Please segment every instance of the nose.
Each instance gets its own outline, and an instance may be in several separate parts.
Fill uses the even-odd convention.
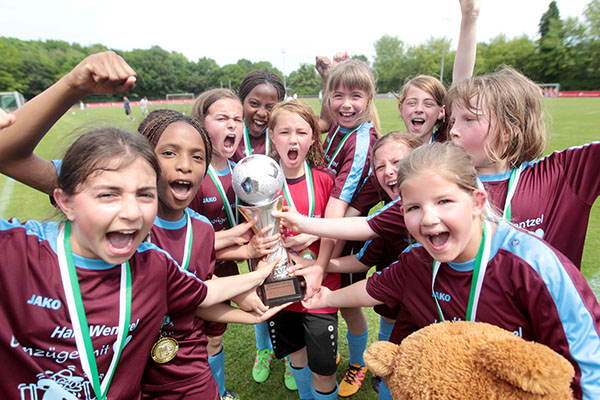
[[[120,215],[121,218],[130,221],[135,221],[141,218],[142,213],[137,198],[137,196],[132,194],[131,196],[124,196],[121,206]]]
[[[265,117],[269,115],[269,111],[268,110],[265,106],[260,106],[256,112],[258,114],[262,117]]]
[[[236,125],[236,123],[234,119],[231,118],[227,120],[226,128],[227,127],[229,129],[235,129]]]
[[[457,139],[460,138],[460,133],[459,131],[456,123],[454,123],[451,125],[450,132],[450,136],[451,140]]]
[[[190,158],[184,155],[182,155],[177,158],[177,169],[180,171],[185,172],[189,172],[191,171],[191,167]]]
[[[395,175],[396,175],[397,170],[396,172],[397,166],[393,163],[389,163],[386,165],[385,174],[386,176],[391,177]]]
[[[435,225],[439,222],[439,218],[437,213],[434,208],[433,208],[429,206],[424,206],[422,210],[422,212],[421,225],[426,226],[431,226]]]

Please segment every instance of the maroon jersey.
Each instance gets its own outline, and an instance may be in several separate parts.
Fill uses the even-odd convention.
[[[349,204],[357,194],[362,184],[368,175],[370,155],[373,144],[377,141],[378,135],[371,122],[364,122],[357,130],[350,134],[343,143],[343,139],[352,131],[340,127],[334,124],[330,129],[328,135],[324,141],[323,146],[325,153],[325,159],[328,165],[336,174],[335,185],[332,191],[332,197],[337,198]]]
[[[536,234],[565,254],[580,269],[581,261],[590,212],[594,202],[600,193],[600,141],[585,145],[569,148],[552,154],[538,161],[525,163],[520,166],[520,175],[511,204],[511,222]],[[479,176],[489,194],[491,204],[501,210],[504,209],[511,171],[501,174]]]
[[[10,360],[10,368],[5,368],[0,383],[1,391],[6,398],[75,398],[89,400],[95,398],[90,382],[84,375],[81,365],[61,279],[57,254],[58,222],[40,223],[32,220],[22,225],[18,220],[0,220],[0,247],[4,250],[0,261],[0,288],[3,300],[0,304],[0,322],[4,328],[0,331],[0,360]],[[136,399],[140,397],[142,375],[152,347],[157,338],[165,315],[179,316],[184,313],[194,314],[195,309],[206,297],[207,287],[200,279],[182,270],[168,254],[152,244],[143,242],[130,260],[132,296],[131,318],[127,338],[108,392],[108,399]],[[101,380],[109,367],[118,330],[121,267],[109,265],[100,259],[88,259],[73,255]]]
[[[576,373],[572,386],[576,397],[582,399],[582,390],[590,399],[600,391],[600,307],[585,279],[569,259],[534,235],[500,222],[493,237],[489,261],[485,273],[476,314],[476,321],[490,323],[511,331],[525,339],[545,344],[569,360],[574,366]],[[414,245],[401,255],[396,263],[369,278],[366,289],[369,295],[391,307],[401,302],[418,328],[440,321],[436,306],[434,295],[438,300],[446,321],[464,319],[469,298],[474,260],[463,263],[443,263],[436,278],[433,295],[431,284],[432,280],[433,260],[421,245]],[[391,341],[398,344],[404,337],[393,331]]]
[[[317,167],[311,168],[315,195],[314,204],[314,218],[322,218],[334,184],[333,173],[328,169]],[[309,216],[309,210],[308,195],[306,183],[306,175],[299,178],[286,180],[294,204],[298,212],[305,216]],[[296,302],[286,308],[291,311],[317,313],[333,313],[337,312],[337,308],[326,308],[314,310],[309,310],[303,307],[301,302]],[[317,240],[306,249],[298,252],[300,256],[311,259],[317,259],[321,241]],[[340,275],[336,273],[326,275],[321,285],[336,291],[340,286]],[[297,235],[297,233],[285,229],[281,231],[284,237]],[[287,201],[283,200],[285,204],[288,205]]]
[[[218,391],[208,361],[208,355],[206,350],[207,342],[203,320],[195,317],[194,312],[176,316],[166,316],[161,332],[166,336],[176,339],[179,344],[179,349],[175,358],[167,363],[160,364],[150,360],[147,364],[143,379],[143,389],[145,397],[164,398],[164,391],[187,388],[191,391],[201,392],[204,399],[218,399]],[[191,219],[192,235],[193,239],[187,271],[204,280],[210,279],[215,269],[214,230],[209,220],[188,208]],[[182,268],[185,264],[184,255],[185,240],[188,227],[186,216],[178,221],[166,221],[157,217],[150,233],[150,241],[169,253],[179,264]]]
[[[368,214],[372,207],[381,202],[387,203],[392,200],[383,189],[382,190],[373,171],[371,169],[364,183],[359,189],[358,195],[354,198],[350,204],[351,206],[359,211],[361,215],[368,215]]]
[[[263,154],[267,155],[267,141],[270,140],[267,132],[266,132],[257,137],[250,134],[248,135],[250,142],[251,150],[251,154]],[[245,142],[243,137],[237,148],[235,153],[232,158],[234,162],[238,162],[245,157],[249,155],[247,151]]]
[[[216,232],[232,228],[222,197],[211,177],[207,174],[204,179],[201,186],[190,205],[191,209],[204,216],[209,220]],[[234,218],[237,218],[236,197],[232,187],[232,170],[235,165],[233,162],[229,161],[228,167],[224,170],[220,171],[215,171],[217,176],[220,181],[232,211]],[[223,277],[238,274],[239,272],[236,261],[230,260],[217,260],[215,268],[215,275]]]

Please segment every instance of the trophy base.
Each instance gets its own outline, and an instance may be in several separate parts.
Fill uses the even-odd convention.
[[[294,302],[302,300],[304,297],[305,289],[300,283],[299,277],[284,277],[284,278],[269,280],[265,281],[259,288],[260,294],[262,298],[263,302],[266,306],[274,306],[290,302]]]

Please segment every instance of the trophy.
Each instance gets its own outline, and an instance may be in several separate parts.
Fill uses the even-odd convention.
[[[279,219],[272,216],[272,210],[282,210],[284,196],[280,195],[285,178],[283,172],[277,162],[265,155],[256,154],[244,158],[237,163],[232,174],[232,185],[237,197],[250,206],[238,206],[239,211],[249,222],[256,218],[257,222],[252,229],[256,233],[269,225],[273,227],[268,235],[273,235],[279,232]],[[292,265],[286,250],[283,246],[283,240],[280,238],[276,251],[270,254],[266,260],[271,261],[279,258],[278,263],[263,284],[259,288],[260,295],[265,305],[272,306],[302,300],[304,296],[304,288],[297,277],[290,275],[289,268]],[[253,264],[249,261],[249,266],[252,271]]]

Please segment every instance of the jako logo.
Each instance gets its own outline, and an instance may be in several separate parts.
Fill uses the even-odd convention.
[[[37,295],[33,294],[31,299],[28,300],[27,303],[28,304],[50,309],[57,310],[61,307],[61,301],[57,299],[55,299],[44,297]]]
[[[439,300],[447,302],[450,302],[451,298],[452,297],[448,294],[435,291],[436,292],[432,293],[432,297],[436,297]]]
[[[216,202],[217,201],[216,197],[209,197],[207,198],[203,198],[203,203],[206,204],[204,203],[209,203]]]

